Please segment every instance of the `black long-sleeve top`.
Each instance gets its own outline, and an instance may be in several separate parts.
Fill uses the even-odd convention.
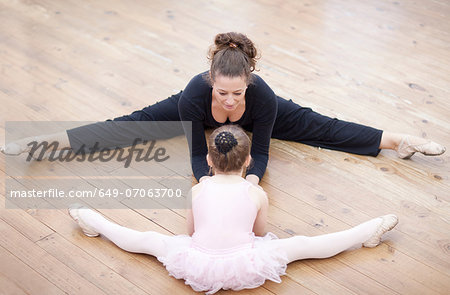
[[[227,121],[223,123],[216,122],[211,112],[212,96],[212,88],[203,76],[205,72],[196,76],[191,80],[182,93],[178,105],[179,113],[182,121],[192,121],[191,163],[194,175],[198,181],[203,176],[208,175],[209,169],[206,161],[207,149],[207,145],[204,130],[208,127],[214,128],[231,123],[241,125],[245,130],[252,131],[252,136],[251,155],[253,159],[253,166],[247,171],[247,175],[252,174],[257,176],[261,179],[266,169],[268,160],[270,139],[277,113],[277,97],[269,86],[258,76],[253,74],[252,82],[248,87],[245,94],[245,112],[239,120],[234,122]]]

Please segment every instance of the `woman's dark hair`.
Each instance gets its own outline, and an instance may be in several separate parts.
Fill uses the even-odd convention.
[[[214,165],[215,169],[221,172],[231,172],[240,171],[244,165],[250,153],[250,139],[242,128],[237,125],[224,125],[213,131],[209,137],[209,147],[208,151],[210,159]]]
[[[250,84],[252,80],[251,74],[255,69],[257,57],[257,50],[251,40],[244,34],[233,32],[229,32],[215,35],[214,43],[210,48],[208,58],[211,62],[209,75],[205,78],[212,84],[215,80],[216,75],[222,75],[228,77],[238,77],[243,76],[246,80],[247,84]]]

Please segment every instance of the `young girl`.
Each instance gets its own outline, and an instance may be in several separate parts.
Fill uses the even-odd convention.
[[[273,233],[267,233],[264,237],[268,206],[268,198],[262,188],[253,184],[241,177],[243,170],[251,163],[250,150],[250,140],[242,129],[235,125],[226,125],[215,130],[209,138],[209,148],[207,156],[207,162],[214,172],[214,176],[207,178],[192,188],[192,210],[188,211],[187,221],[189,235],[170,236],[154,232],[140,232],[120,226],[109,221],[94,211],[78,205],[70,206],[69,213],[87,236],[93,237],[102,234],[124,250],[137,253],[145,253],[155,256],[163,263],[170,274],[178,279],[182,279],[196,291],[206,291],[210,295],[221,289],[239,290],[258,287],[268,280],[281,282],[280,276],[284,274],[288,263],[301,259],[330,257],[355,246],[362,244],[366,247],[375,247],[380,243],[382,235],[393,228],[399,222],[395,215],[386,215],[371,220],[345,231],[313,237],[295,236],[279,240]]]

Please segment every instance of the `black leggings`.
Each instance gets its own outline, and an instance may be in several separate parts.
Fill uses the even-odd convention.
[[[308,108],[302,107],[292,101],[278,97],[278,111],[272,134],[272,138],[298,142],[313,146],[363,155],[377,156],[380,151],[379,147],[383,131],[370,127],[354,123],[343,121],[325,116],[315,112]]]
[[[278,97],[278,111],[272,134],[272,138],[298,142],[313,146],[363,155],[377,156],[380,151],[379,147],[383,131],[377,129],[320,115],[309,108],[304,108],[290,100]],[[83,145],[85,149],[91,147],[101,139],[102,135],[110,133],[112,129],[117,128],[114,122],[121,121],[180,121],[178,109],[178,102],[181,92],[162,101],[127,115],[103,122],[91,124],[68,130],[67,132],[72,149],[78,152]],[[167,123],[160,128],[154,128],[145,131],[150,138],[168,138],[182,134],[182,128],[175,124],[172,130],[168,130]],[[127,130],[116,130],[123,138],[122,142],[129,142],[128,146],[136,138],[142,138],[141,130],[127,127]],[[249,126],[241,126],[248,131],[252,131]],[[107,142],[102,145],[106,147],[111,144]]]

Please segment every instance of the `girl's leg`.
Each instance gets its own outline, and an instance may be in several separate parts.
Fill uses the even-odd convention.
[[[289,263],[293,261],[304,259],[323,258],[327,258],[354,247],[359,246],[364,243],[368,247],[374,247],[379,243],[382,234],[391,229],[397,224],[397,217],[394,215],[386,215],[363,223],[350,229],[339,232],[312,237],[300,236],[296,236],[289,238],[269,241],[286,252]]]
[[[148,254],[156,257],[165,256],[169,249],[175,246],[174,237],[151,231],[145,232],[141,232],[124,227],[109,221],[97,212],[82,206],[74,205],[69,209],[69,213],[78,223],[87,236],[95,236],[99,234],[103,235],[123,250],[130,252]]]

